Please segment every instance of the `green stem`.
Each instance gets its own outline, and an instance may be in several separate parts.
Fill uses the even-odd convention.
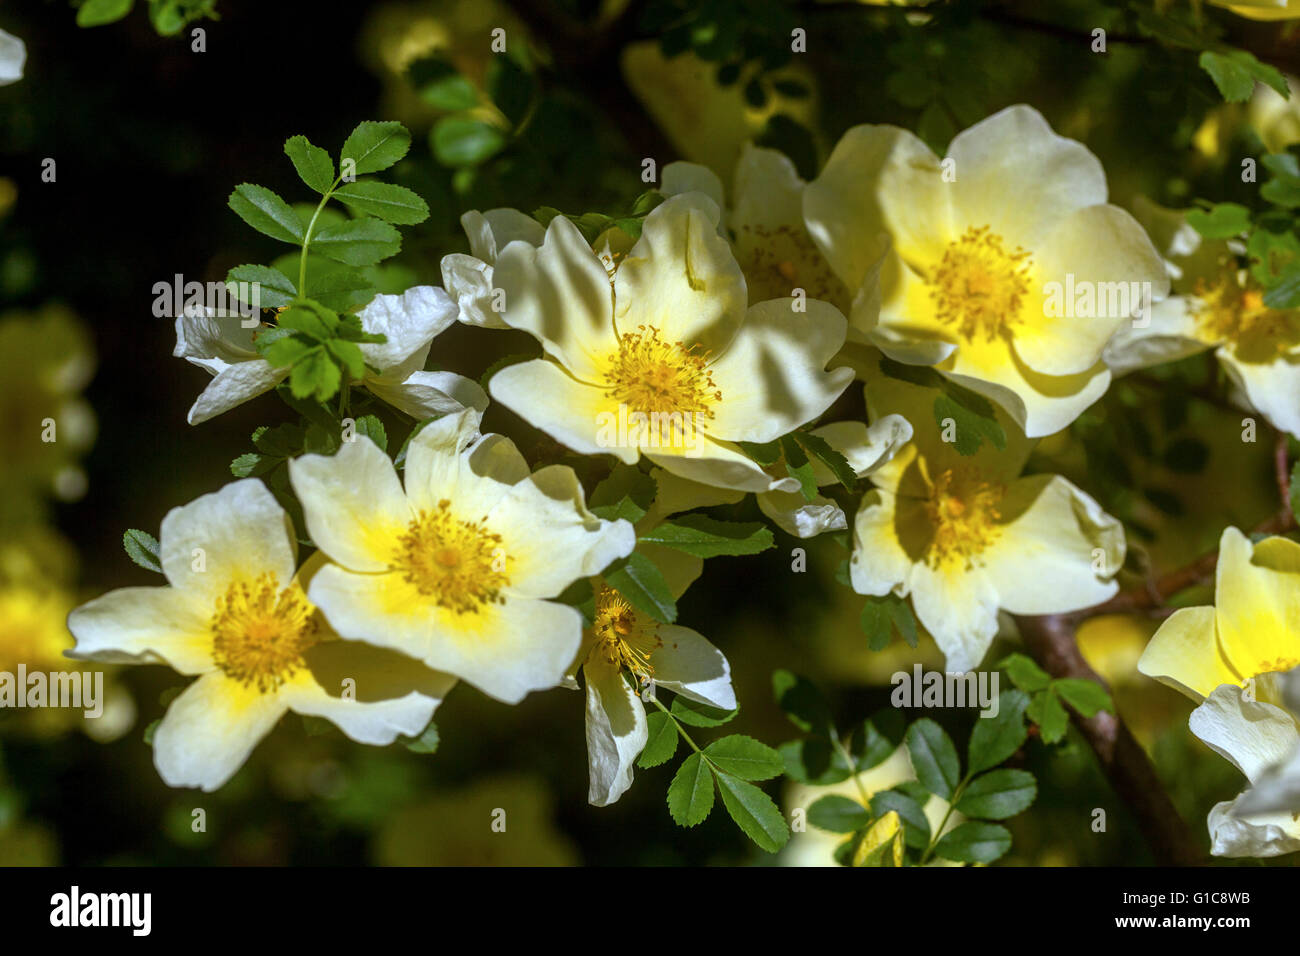
[[[854,761],[849,752],[840,739],[838,734],[832,730],[831,738],[834,745],[843,757],[848,767],[852,768],[856,766]],[[859,793],[864,808],[870,809],[870,799],[860,779],[860,773],[853,769],[851,777]]]
[[[917,865],[921,866],[925,864],[933,853],[948,821],[970,779],[969,772],[959,783],[944,815],[932,836],[929,844],[919,859]]]
[[[308,224],[304,236],[300,256],[300,263],[298,287],[298,296],[306,297],[306,283],[305,279],[306,267],[306,258],[315,225],[323,209],[342,180],[341,173],[322,197]]]
[[[699,754],[712,769],[712,763],[686,732],[682,724],[657,698],[652,698],[651,702],[673,722],[679,734],[695,752]]]

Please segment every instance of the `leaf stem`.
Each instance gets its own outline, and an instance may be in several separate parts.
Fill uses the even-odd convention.
[[[316,222],[328,201],[342,180],[342,174],[334,180],[330,188],[324,193],[306,228],[303,239],[300,256],[300,263],[298,287],[298,295],[302,297],[306,296],[306,284],[305,280],[306,268],[306,257]]]
[[[958,802],[970,778],[969,770],[955,789],[946,811],[938,826],[932,834],[929,844],[918,860],[917,865],[922,866],[930,859]]]

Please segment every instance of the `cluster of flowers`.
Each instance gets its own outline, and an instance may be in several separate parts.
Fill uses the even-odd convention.
[[[1110,598],[1126,551],[1122,526],[1062,476],[1020,474],[1036,439],[1067,427],[1126,370],[1213,346],[1252,404],[1279,427],[1294,432],[1296,374],[1290,320],[1264,312],[1228,249],[1193,248],[1185,225],[1172,228],[1162,255],[1134,216],[1109,203],[1101,164],[1083,145],[1057,135],[1034,109],[1017,105],[959,134],[941,159],[906,129],[861,125],[846,132],[817,179],[805,183],[784,155],[750,146],[740,159],[730,196],[712,171],[683,162],[664,168],[661,204],[645,217],[638,239],[618,227],[591,241],[564,215],[545,225],[511,208],[464,215],[471,253],[445,256],[442,288],[376,298],[359,316],[385,343],[362,345],[370,371],[359,385],[424,422],[407,447],[403,482],[385,451],[361,435],[330,457],[308,454],[290,462],[290,478],[316,552],[299,567],[291,521],[258,479],[241,480],[166,515],[159,556],[169,587],[117,590],[76,610],[69,621],[82,659],[165,663],[199,679],[175,700],[153,739],[158,768],[169,785],[221,787],[285,710],[330,718],[355,740],[376,744],[419,733],[457,679],[507,703],[585,675],[592,803],[609,804],[625,791],[648,733],[641,694],[650,682],[717,709],[736,707],[727,660],[698,632],[648,619],[600,578],[652,525],[675,513],[755,495],[765,515],[798,538],[849,528],[843,509],[755,450],[819,420],[856,377],[863,379],[869,420],[823,423],[813,432],[871,485],[854,518],[850,583],[862,595],[907,597],[955,672],[977,667],[998,630],[998,614],[1066,613]],[[638,523],[594,516],[573,470],[557,465],[533,471],[508,438],[478,433],[488,395],[463,377],[422,371],[434,337],[453,322],[530,332],[544,356],[499,369],[488,382],[490,396],[577,453],[649,462],[658,497]],[[251,350],[247,330],[205,314],[177,318],[177,352],[216,376],[190,413],[199,422],[273,387],[282,375]],[[968,425],[936,418],[934,378],[987,399],[1004,441],[970,449],[952,432]],[[1147,662],[1215,704],[1217,686],[1283,667],[1261,658],[1179,677],[1183,652],[1155,653],[1172,638],[1162,631]],[[619,411],[691,421],[690,442],[634,428],[612,446],[605,426]],[[1097,295],[1083,319],[1052,304],[1053,288],[1144,287],[1146,299]],[[1204,614],[1182,611],[1165,626],[1204,645],[1220,639]],[[700,574],[699,560],[655,554],[678,594]],[[556,598],[582,577],[594,581],[594,621]],[[833,484],[832,469],[812,463],[817,485]],[[1178,263],[1195,253],[1201,273]]]

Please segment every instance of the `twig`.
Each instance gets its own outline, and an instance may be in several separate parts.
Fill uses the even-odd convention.
[[[1291,504],[1290,485],[1290,470],[1288,452],[1288,436],[1286,432],[1279,430],[1276,439],[1274,453],[1275,474],[1281,503],[1282,515],[1293,523],[1295,519]]]
[[[1147,755],[1119,716],[1102,710],[1090,719],[1072,711],[1073,721],[1093,750],[1115,793],[1129,806],[1158,865],[1190,866],[1205,863],[1204,858],[1191,832],[1176,810]],[[1074,621],[1063,615],[1016,618],[1025,645],[1037,662],[1054,678],[1079,678],[1091,680],[1106,688],[1106,683],[1088,664],[1080,652],[1074,637]]]

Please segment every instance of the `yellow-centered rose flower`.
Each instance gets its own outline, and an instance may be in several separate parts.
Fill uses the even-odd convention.
[[[312,538],[331,561],[312,578],[308,594],[342,637],[394,649],[463,679],[495,698],[514,704],[530,692],[558,685],[579,649],[583,617],[574,607],[550,601],[578,578],[596,574],[636,546],[631,523],[598,519],[587,510],[582,488],[571,468],[550,466],[533,473],[511,441],[499,435],[479,436],[477,411],[466,410],[428,424],[409,442],[403,487],[389,458],[368,437],[345,443],[335,456],[306,455],[290,462],[290,474]]]
[[[1104,601],[1117,591],[1113,577],[1123,562],[1125,547],[1122,526],[1090,497],[1063,477],[1044,474],[1018,477],[1033,445],[1005,415],[997,414],[1006,435],[1006,451],[998,451],[987,438],[974,455],[961,456],[930,413],[936,391],[876,373],[868,377],[867,404],[872,418],[896,411],[917,425],[912,443],[869,477],[875,488],[864,496],[855,519],[850,575],[854,590],[862,594],[911,596],[916,615],[945,654],[948,671],[966,671],[978,666],[998,630],[998,610],[1030,615],[1068,612]]]
[[[1107,347],[1103,356],[1115,375],[1177,359],[1212,348],[1234,387],[1234,397],[1243,407],[1256,409],[1276,427],[1300,438],[1300,309],[1272,309],[1264,303],[1264,290],[1239,263],[1233,242],[1204,239],[1186,223],[1183,214],[1141,200],[1134,209],[1167,260],[1175,294],[1156,305],[1149,323],[1125,325]]]
[[[1101,360],[1103,347],[1120,326],[1168,291],[1168,280],[1158,254],[1131,215],[1107,202],[1107,187],[1101,164],[1083,145],[1055,134],[1041,115],[1028,106],[1012,106],[957,134],[942,161],[913,133],[891,126],[856,126],[843,135],[821,175],[804,190],[803,211],[809,231],[853,297],[852,327],[896,360],[937,366],[941,373],[999,403],[1032,439],[1061,430],[1106,391],[1111,375]]]
[[[633,465],[643,453],[665,470],[706,484],[748,491],[798,488],[791,478],[772,479],[734,443],[771,441],[821,414],[852,380],[851,368],[824,369],[843,343],[847,322],[834,306],[815,300],[775,299],[748,306],[746,281],[725,240],[719,236],[717,204],[694,192],[665,201],[646,218],[640,240],[608,270],[571,221],[556,216],[541,247],[513,241],[498,255],[493,278],[505,297],[504,322],[538,337],[548,356],[504,368],[489,383],[493,397],[580,454],[610,453]]]
[[[69,657],[115,663],[164,663],[195,680],[172,703],[153,736],[155,764],[167,785],[215,790],[223,785],[245,761],[253,749],[287,711],[329,719],[355,741],[381,745],[422,731],[455,679],[380,648],[339,641],[305,595],[303,582],[320,563],[311,561],[296,575],[296,539],[288,516],[258,479],[239,480],[166,514],[160,533],[160,563],[170,586],[123,588],[99,597],[73,611],[67,623],[77,642]]]
[[[1286,806],[1260,804],[1253,789],[1273,766],[1284,765],[1300,747],[1295,711],[1285,706],[1279,675],[1300,666],[1300,545],[1283,537],[1267,537],[1254,545],[1236,528],[1228,527],[1221,536],[1214,605],[1182,608],[1166,619],[1151,640],[1138,665],[1141,672],[1175,688],[1199,703],[1188,722],[1193,733],[1237,767],[1252,785],[1235,800],[1216,803],[1208,819],[1213,854],[1223,856],[1269,856],[1300,850],[1300,795],[1292,792]]]
[[[728,663],[723,654],[698,632],[682,626],[660,623],[638,612],[613,589],[603,585],[596,594],[594,623],[585,635],[582,669],[587,690],[586,731],[589,761],[589,803],[601,807],[615,802],[632,784],[634,764],[648,741],[646,710],[638,689],[662,687],[704,705],[730,711],[737,706]]]

